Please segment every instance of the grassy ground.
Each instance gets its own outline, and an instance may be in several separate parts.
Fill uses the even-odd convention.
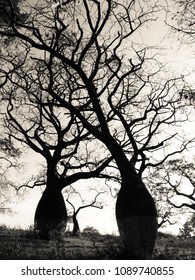
[[[110,235],[101,235],[95,232],[88,232],[84,233],[79,237],[71,237],[70,233],[66,233],[65,237],[61,238],[56,238],[54,235],[51,241],[35,239],[34,234],[32,230],[10,229],[1,225],[0,230],[0,259],[53,259],[105,259],[125,259],[124,249],[120,241],[119,237]],[[181,237],[163,234],[159,233],[154,255],[154,259],[195,259],[195,238],[182,239]]]

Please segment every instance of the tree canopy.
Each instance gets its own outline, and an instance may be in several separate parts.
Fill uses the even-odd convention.
[[[188,141],[179,137],[179,133],[174,129],[175,123],[184,121],[186,116],[179,116],[179,111],[182,106],[178,92],[179,80],[173,78],[163,82],[160,81],[161,65],[152,57],[147,57],[148,47],[137,46],[129,40],[137,30],[153,19],[158,10],[158,6],[144,3],[143,7],[137,3],[132,2],[128,3],[109,1],[104,1],[104,6],[95,1],[81,3],[76,1],[65,2],[63,7],[52,8],[49,1],[40,2],[40,5],[33,8],[26,24],[21,23],[14,16],[10,16],[8,24],[2,27],[0,32],[2,36],[17,38],[13,46],[2,51],[1,60],[2,65],[6,66],[6,70],[1,70],[2,94],[7,101],[7,127],[10,132],[10,136],[23,143],[42,155],[47,161],[52,158],[56,165],[60,163],[59,171],[64,178],[73,178],[67,184],[80,177],[99,175],[112,159],[105,149],[108,132],[117,141],[134,164],[138,163],[140,176],[147,167],[159,165],[165,161],[169,156],[179,152],[185,148]],[[164,149],[176,136],[184,144],[179,149],[169,151],[165,156],[160,156],[159,150]],[[84,168],[85,172],[74,172]],[[94,145],[97,149],[94,154]],[[154,156],[157,151],[158,157]]]
[[[137,171],[139,178],[146,180],[148,170],[162,165],[168,160],[184,151],[193,140],[191,136],[183,134],[182,126],[189,117],[189,113],[185,108],[185,103],[181,94],[184,87],[184,81],[183,76],[179,77],[166,73],[163,63],[156,58],[156,49],[143,43],[137,42],[136,35],[140,32],[146,32],[147,28],[151,22],[155,21],[161,8],[157,2],[140,1],[114,1],[106,0],[101,3],[95,0],[89,1],[65,1],[60,5],[54,5],[50,0],[34,2],[30,4],[21,2],[20,11],[13,6],[11,1],[7,0],[6,6],[0,5],[0,10],[5,16],[0,28],[1,43],[5,45],[0,54],[0,91],[3,103],[6,108],[4,128],[11,139],[35,151],[45,159],[48,174],[55,173],[61,189],[81,179],[96,177],[121,182],[121,178],[126,175],[126,161],[130,162],[132,167]],[[24,21],[17,15],[18,11],[22,14],[27,14]],[[10,39],[13,44],[7,44]]]

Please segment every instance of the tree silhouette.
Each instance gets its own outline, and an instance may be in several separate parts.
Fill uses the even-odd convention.
[[[194,239],[195,233],[195,216],[193,212],[193,215],[188,219],[180,230],[180,235],[185,238],[193,237]]]
[[[90,203],[85,203],[84,205],[80,206],[76,209],[74,205],[70,200],[70,195],[68,192],[68,198],[67,196],[66,201],[70,204],[73,209],[73,213],[72,217],[73,223],[73,229],[72,234],[73,236],[77,236],[80,235],[80,230],[79,223],[77,217],[77,216],[80,211],[81,210],[86,208],[93,207],[100,209],[103,209],[103,205],[101,203],[97,203],[97,199],[99,195],[105,193],[103,192],[98,192],[94,198]]]
[[[42,232],[42,236],[47,236],[50,229],[56,228],[61,229],[66,226],[66,209],[61,192],[63,188],[81,179],[97,177],[109,180],[119,178],[121,186],[116,203],[116,217],[120,234],[130,258],[151,258],[156,238],[157,228],[157,213],[154,201],[142,179],[145,170],[159,166],[172,156],[185,150],[190,140],[180,137],[175,124],[180,124],[187,119],[185,114],[180,115],[179,110],[183,107],[178,91],[183,80],[174,78],[162,79],[162,68],[154,56],[147,56],[148,47],[140,45],[133,41],[134,34],[156,19],[155,15],[160,9],[147,1],[141,3],[133,1],[127,2],[106,0],[102,6],[99,1],[64,1],[63,7],[57,6],[54,10],[50,1],[41,2],[32,7],[26,23],[18,21],[10,4],[9,22],[1,26],[0,31],[1,38],[15,38],[14,45],[3,50],[1,62],[5,67],[1,72],[1,94],[7,102],[7,129],[10,137],[31,148],[45,159],[47,169],[46,174],[46,188],[38,205],[35,217],[35,223],[38,231]],[[177,143],[169,150],[165,149],[177,137]]]
[[[0,213],[11,213],[12,211],[10,205],[12,201],[13,197],[13,192],[15,193],[14,188],[12,188],[12,186],[11,182],[7,179],[7,175],[10,170],[14,168],[14,169],[18,170],[20,166],[17,162],[20,155],[20,153],[19,149],[15,148],[11,140],[2,136],[0,139]],[[1,130],[1,125],[0,128]]]
[[[195,187],[194,174],[195,168],[193,163],[189,163],[184,160],[186,159],[182,159],[180,160],[174,160],[169,162],[170,170],[167,174],[166,178],[167,182],[172,188],[177,196],[183,197],[183,199],[187,202],[183,202],[179,204],[175,203],[170,200],[169,201],[170,204],[179,209],[185,207],[194,211],[195,211]],[[178,180],[175,182],[172,178],[171,173],[178,176]],[[188,188],[182,188],[182,184],[188,185]]]

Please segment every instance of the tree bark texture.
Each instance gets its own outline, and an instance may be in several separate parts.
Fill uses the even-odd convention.
[[[47,186],[38,204],[36,209],[34,221],[36,234],[37,234],[38,238],[45,239],[49,239],[50,235],[51,230],[56,230],[58,234],[63,234],[65,231],[67,223],[67,213],[65,204],[61,191],[62,190],[47,188]]]
[[[125,180],[124,177],[122,183],[118,196],[116,204],[116,217],[120,235],[124,244],[126,252],[128,258],[133,259],[152,259],[153,249],[154,249],[157,233],[158,226],[157,219],[157,213],[154,201],[152,197],[143,183],[140,178],[137,184],[132,186],[131,183],[132,178],[128,176]]]

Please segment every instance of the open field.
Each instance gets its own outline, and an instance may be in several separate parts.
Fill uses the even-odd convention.
[[[79,237],[71,237],[70,233],[66,233],[65,237],[61,238],[57,238],[53,236],[52,240],[44,240],[36,239],[32,230],[10,229],[2,226],[0,229],[0,259],[68,259],[105,259],[126,259],[124,249],[118,236],[106,235],[102,235],[98,233],[84,233]],[[176,236],[159,233],[154,255],[154,259],[195,259],[195,238],[183,238]]]

